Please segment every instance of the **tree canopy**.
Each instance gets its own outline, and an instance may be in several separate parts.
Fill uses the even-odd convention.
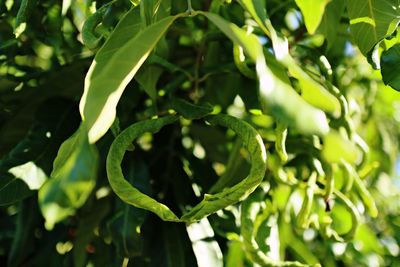
[[[399,177],[400,95],[400,36],[397,29],[400,21],[400,2],[396,0],[126,0],[64,0],[0,0],[0,265],[15,266],[203,266],[400,266],[400,181]]]

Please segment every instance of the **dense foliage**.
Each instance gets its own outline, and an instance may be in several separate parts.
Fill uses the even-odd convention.
[[[400,266],[400,182],[397,169],[400,129],[400,41],[397,28],[400,19],[400,6],[397,0],[184,0],[78,0],[66,1],[44,0],[0,0],[0,266],[229,266]]]

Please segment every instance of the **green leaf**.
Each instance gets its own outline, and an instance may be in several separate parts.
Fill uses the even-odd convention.
[[[303,133],[310,134],[326,134],[329,128],[325,114],[321,111],[309,105],[292,89],[290,85],[280,79],[267,67],[264,56],[262,46],[255,35],[247,33],[235,25],[226,21],[217,15],[210,13],[200,12],[211,21],[229,38],[235,43],[239,44],[256,64],[256,69],[260,84],[260,92],[261,98],[264,104],[264,109],[272,113],[277,118],[288,124],[293,126]]]
[[[0,206],[13,204],[14,203],[23,199],[33,194],[35,192],[31,190],[30,190],[27,184],[21,180],[10,174],[2,175],[1,179],[0,180]]]
[[[76,231],[76,237],[74,241],[74,246],[72,251],[74,263],[74,266],[79,267],[86,266],[86,248],[87,246],[95,236],[95,230],[99,225],[102,219],[106,216],[110,209],[108,199],[103,198],[93,203],[84,215],[79,218],[79,225]]]
[[[135,77],[135,79],[141,86],[153,101],[155,101],[157,97],[157,90],[156,86],[159,79],[163,71],[163,69],[157,66],[149,65],[141,68],[137,73]]]
[[[106,224],[111,234],[112,240],[116,247],[118,255],[122,257],[132,257],[140,255],[143,253],[144,237],[141,230],[142,226],[145,221],[148,211],[134,207],[118,200],[116,203],[116,207],[115,214],[111,220]],[[128,181],[142,192],[151,195],[151,190],[149,180],[149,172],[148,167],[140,156],[135,157],[128,157],[124,162],[124,171]]]
[[[339,232],[345,240],[351,240],[354,236],[355,235],[359,225],[360,221],[360,216],[358,211],[354,204],[342,193],[338,190],[334,189],[334,193],[339,200],[340,201],[341,201],[343,206],[340,206],[345,208],[349,214],[351,218],[351,225],[350,229],[346,232],[345,233],[341,232]],[[336,221],[334,220],[333,222],[334,226],[340,224],[338,225],[346,224],[346,217],[344,217],[340,216]],[[336,210],[334,209],[337,207],[334,207],[333,210],[332,218],[334,219]]]
[[[179,221],[176,215],[166,206],[158,202],[152,198],[144,194],[134,187],[125,179],[120,166],[125,153],[126,149],[132,142],[135,139],[145,132],[156,133],[165,125],[175,122],[179,117],[169,116],[158,119],[139,122],[132,125],[126,129],[115,139],[110,148],[107,158],[106,167],[107,165],[107,175],[111,186],[114,192],[125,202],[136,207],[148,210],[153,212],[163,219],[170,221]]]
[[[382,40],[394,32],[400,20],[400,10],[398,7],[399,4],[397,0],[347,0],[347,9],[350,20],[350,29],[356,44],[364,55],[367,56],[372,49]]]
[[[30,17],[35,5],[36,5],[36,0],[22,0],[16,17],[14,28],[14,33],[17,39],[25,30],[26,30],[28,21]]]
[[[54,225],[69,216],[74,214],[76,209],[80,208],[86,201],[93,189],[96,183],[98,158],[98,153],[95,147],[89,144],[85,130],[81,127],[76,133],[63,143],[54,162],[54,166],[51,175],[51,179],[48,180],[39,191],[39,202],[42,213],[46,221],[46,229],[52,229]]]
[[[166,266],[173,267],[186,267],[185,256],[185,246],[184,242],[183,237],[179,230],[183,226],[175,223],[163,223],[162,226],[163,226],[164,246],[166,250],[166,254],[168,265]]]
[[[241,140],[237,139],[235,142],[233,147],[230,153],[227,164],[226,163],[225,171],[222,175],[213,185],[208,192],[213,193],[220,191],[229,186],[231,186],[238,182],[235,176],[239,176],[239,170],[244,164],[244,159],[240,152],[241,148]]]
[[[8,257],[8,266],[13,267],[21,266],[26,260],[30,258],[31,254],[35,252],[35,237],[34,239],[35,232],[40,226],[42,219],[39,212],[36,197],[31,197],[21,202],[19,206],[17,218],[16,229],[13,239],[12,245]]]
[[[245,259],[245,255],[242,247],[242,243],[239,241],[230,241],[228,245],[228,251],[226,257],[226,262],[225,266],[228,267],[243,267],[245,266],[244,261]]]
[[[132,125],[123,131],[115,140],[111,146],[107,159],[107,173],[110,184],[115,193],[124,201],[134,206],[151,211],[156,214],[162,219],[166,221],[176,221],[193,222],[201,220],[204,217],[241,200],[251,193],[260,183],[264,176],[266,168],[266,152],[260,135],[250,125],[243,121],[227,115],[220,114],[207,117],[207,121],[213,125],[219,125],[232,129],[243,141],[244,147],[249,151],[252,164],[250,171],[247,177],[237,184],[218,193],[214,194],[205,194],[203,200],[179,219],[167,206],[140,192],[137,188],[133,187],[124,178],[120,165],[126,149],[134,139],[147,132],[153,133],[157,132],[165,125],[175,122],[179,117],[174,116],[169,116],[158,119],[139,122]]]
[[[389,49],[383,52],[381,56],[381,71],[383,82],[387,85],[391,86],[394,90],[400,91],[400,74],[399,76],[400,68],[400,64],[399,66],[400,58],[400,44],[395,45]]]
[[[112,34],[97,54],[87,74],[85,82],[85,89],[80,104],[80,110],[83,122],[89,133],[89,143],[94,143],[105,134],[112,124],[116,115],[116,106],[125,88],[134,76],[146,59],[157,43],[174,21],[182,15],[170,16],[163,19],[141,30],[141,22],[136,9],[132,9],[124,17],[117,26]]]
[[[146,1],[141,1],[140,4],[141,18],[144,25],[148,26],[159,20],[164,18],[170,15],[171,7],[171,0],[148,0]]]
[[[287,39],[283,36],[276,32],[272,25],[270,21],[266,21],[266,25],[271,33],[271,37],[273,44],[273,48],[276,55],[278,61],[286,67],[291,75],[298,80],[302,93],[302,97],[309,103],[318,108],[331,113],[336,117],[340,115],[340,104],[337,98],[329,92],[318,82],[311,77],[306,73],[289,53],[289,48]]]
[[[376,218],[378,215],[378,210],[374,199],[371,194],[368,190],[366,186],[365,181],[361,180],[361,178],[351,165],[347,164],[345,164],[345,165],[353,176],[354,178],[354,187],[356,190],[362,201],[365,206],[368,213],[371,217]]]
[[[338,38],[338,34],[340,30],[340,22],[343,12],[344,12],[345,2],[344,0],[334,0],[329,2],[325,9],[325,12],[322,18],[318,31],[324,35],[327,40],[327,50],[329,50],[335,46]]]
[[[383,248],[382,244],[374,231],[366,224],[361,224],[356,234],[355,239],[356,242],[360,242],[362,244],[360,249],[362,253],[366,253],[375,252],[379,254],[383,254]]]
[[[298,79],[302,91],[302,95],[305,100],[317,108],[330,112],[337,116],[340,114],[340,105],[338,100],[332,95],[320,84],[308,75],[297,63],[289,53],[288,42],[285,37],[281,36],[276,32],[268,18],[265,10],[262,6],[260,1],[248,0],[241,0],[242,4],[249,12],[256,21],[259,26],[271,37],[273,43],[273,47],[277,60],[288,69],[290,74],[295,78]],[[315,18],[314,9],[310,9],[311,13]],[[268,66],[270,66],[270,61],[267,61]],[[325,3],[329,1],[321,1]],[[323,9],[321,15],[322,17]]]
[[[326,5],[331,1],[329,0],[295,0],[295,1],[297,5],[300,9],[303,15],[304,20],[307,30],[310,34],[314,34],[319,25],[324,14],[325,9]]]
[[[339,133],[331,131],[324,139],[324,144],[322,154],[327,161],[333,163],[339,163],[343,160],[353,164],[357,162],[359,155],[356,146],[350,141],[342,137]]]
[[[90,49],[93,50],[99,47],[101,41],[103,37],[104,36],[98,36],[98,34],[96,34],[96,28],[103,20],[104,16],[106,12],[109,7],[109,4],[107,4],[98,9],[97,11],[87,18],[83,25],[82,30],[82,40],[85,45]]]
[[[7,205],[18,201],[34,193],[38,190],[47,179],[47,174],[51,169],[51,163],[63,138],[70,134],[70,126],[61,126],[68,121],[73,128],[75,119],[78,117],[75,109],[75,105],[64,99],[52,98],[47,101],[43,102],[35,113],[33,124],[30,130],[10,152],[0,160],[0,205]]]
[[[263,216],[263,210],[268,208],[263,207],[264,203],[264,199],[266,196],[266,191],[268,191],[261,187],[255,191],[242,203],[241,210],[241,227],[240,229],[242,237],[245,250],[250,259],[254,262],[262,266],[308,266],[299,262],[291,262],[281,261],[278,259],[273,259],[263,251],[261,251],[260,247],[256,240],[257,232],[257,228],[255,224],[259,216]]]
[[[173,109],[183,116],[184,118],[189,119],[199,119],[213,112],[213,108],[212,106],[208,104],[200,105],[196,105],[182,99],[177,98],[173,98],[172,100],[171,98],[170,105],[172,109]]]
[[[265,26],[265,22],[268,18],[265,8],[263,5],[262,1],[258,0],[240,0],[241,5],[246,9],[261,28],[267,35],[269,35],[269,31],[268,30]]]

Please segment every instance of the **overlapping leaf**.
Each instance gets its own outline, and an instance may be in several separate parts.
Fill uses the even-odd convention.
[[[54,162],[54,166],[51,175],[51,179],[48,180],[39,191],[39,202],[42,213],[46,220],[46,227],[51,230],[56,222],[57,223],[71,215],[86,202],[96,183],[98,163],[98,153],[95,147],[89,144],[85,129],[80,128],[73,136],[63,143]]]
[[[242,46],[245,51],[255,63],[260,85],[260,94],[266,110],[271,113],[277,118],[293,126],[303,133],[325,134],[328,130],[327,120],[325,114],[321,111],[309,105],[286,83],[276,76],[267,66],[261,45],[257,38],[253,35],[247,33],[235,25],[226,21],[217,15],[203,12],[203,14],[219,28],[224,34],[234,42]],[[303,111],[300,114],[299,110]]]
[[[131,186],[124,178],[120,165],[127,147],[135,139],[145,132],[156,133],[164,126],[174,122],[179,118],[175,116],[169,116],[158,119],[139,122],[132,125],[126,129],[116,138],[111,147],[107,159],[107,173],[111,186],[116,194],[124,201],[134,206],[151,211],[156,214],[165,221],[174,221],[193,222],[201,220],[204,217],[241,200],[254,191],[256,187],[260,184],[264,176],[266,168],[266,157],[264,145],[258,133],[247,123],[233,117],[225,115],[216,115],[207,118],[207,121],[213,125],[221,125],[231,129],[243,140],[243,144],[250,154],[252,164],[249,175],[241,181],[233,186],[214,194],[205,194],[203,200],[180,218],[179,218],[165,205],[142,193],[136,188]]]
[[[85,90],[80,103],[80,109],[83,122],[88,130],[89,134],[89,142],[93,143],[103,136],[113,123],[116,115],[116,106],[125,88],[139,69],[157,43],[171,25],[179,16],[169,16],[143,29],[138,8],[134,8],[126,14],[102,48],[98,52],[85,79]],[[118,72],[114,71],[118,68]]]
[[[348,0],[347,3],[347,8],[350,20],[350,29],[356,44],[364,55],[367,56],[377,43],[378,43],[387,36],[392,34],[396,28],[400,20],[400,8],[399,1],[395,0]]]

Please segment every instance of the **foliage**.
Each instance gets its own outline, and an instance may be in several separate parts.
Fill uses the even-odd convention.
[[[104,0],[98,1],[9,0],[0,2],[0,264],[6,266],[343,266],[400,266],[400,220],[398,164],[400,128],[400,105],[398,65],[400,61],[398,25],[400,16],[400,5],[396,0],[205,0],[201,1],[171,0]]]

